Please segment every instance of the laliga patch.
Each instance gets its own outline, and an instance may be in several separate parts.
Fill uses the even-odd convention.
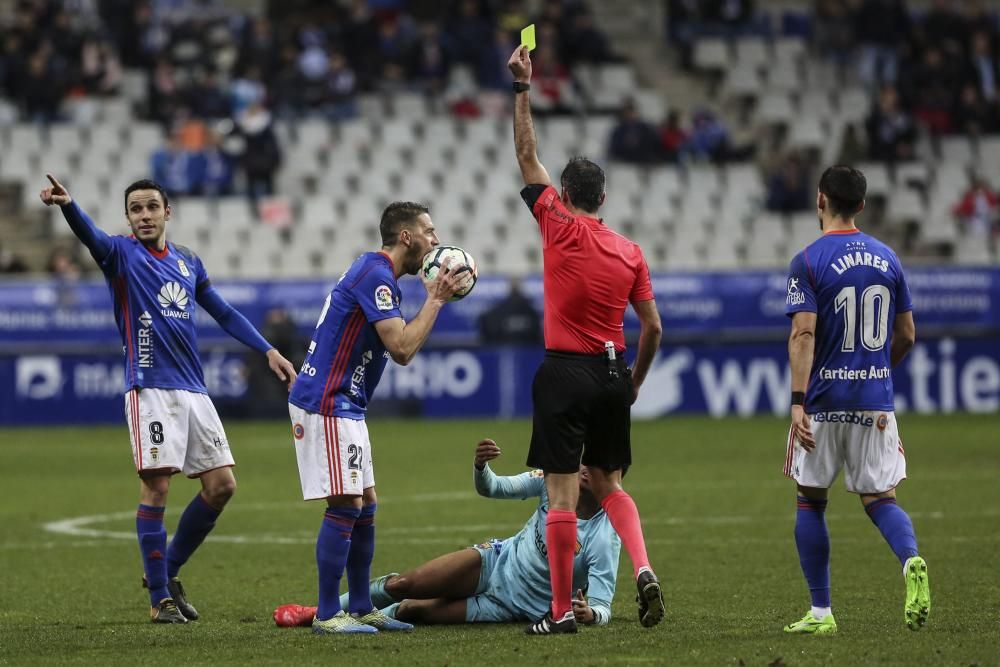
[[[375,304],[378,310],[383,311],[393,310],[394,306],[394,303],[391,290],[387,285],[379,285],[375,291]]]
[[[304,427],[299,423],[295,423],[293,427],[293,434],[295,439],[299,440],[303,439],[304,435]]]
[[[183,259],[178,259],[178,268],[184,277],[190,277],[190,273]]]
[[[537,470],[533,470],[529,473],[531,477],[537,478],[544,477],[544,471],[539,469],[535,469]]]
[[[884,431],[887,426],[888,418],[886,414],[880,414],[876,421],[876,426],[879,431]]]

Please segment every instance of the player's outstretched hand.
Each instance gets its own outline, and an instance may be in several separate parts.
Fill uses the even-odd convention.
[[[525,46],[519,46],[513,53],[508,62],[508,66],[513,75],[515,80],[524,83],[530,82],[532,74],[532,67],[529,49]]]
[[[812,451],[816,445],[814,437],[811,431],[811,421],[809,415],[804,412],[803,406],[799,405],[795,405],[791,407],[792,426],[793,435],[802,447],[808,451]]]
[[[274,348],[267,352],[267,356],[269,367],[277,376],[281,380],[287,383],[288,390],[291,391],[297,376],[294,366]]]
[[[574,615],[577,623],[584,624],[592,624],[596,618],[592,608],[589,605],[582,591],[578,589],[575,596],[572,601]]]
[[[495,441],[487,438],[480,441],[477,445],[474,464],[477,469],[483,470],[487,462],[495,459],[501,455],[501,450]]]
[[[433,280],[424,279],[429,298],[445,303],[451,300],[467,279],[466,271],[460,271],[465,265],[459,264],[453,266],[451,257],[446,257],[443,262],[437,274]]]
[[[64,206],[71,203],[72,199],[66,188],[51,174],[46,175],[52,186],[44,188],[40,193],[40,200],[47,206],[55,205]]]

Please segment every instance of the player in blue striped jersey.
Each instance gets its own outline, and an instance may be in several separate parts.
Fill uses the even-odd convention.
[[[410,625],[388,618],[374,608],[367,589],[374,547],[376,500],[371,448],[364,418],[369,401],[390,358],[400,364],[408,364],[426,340],[441,309],[457,291],[465,278],[460,267],[446,264],[433,281],[425,281],[427,297],[418,314],[408,324],[401,316],[398,277],[419,273],[424,255],[439,244],[427,207],[411,202],[394,202],[385,209],[380,220],[381,251],[365,253],[354,262],[327,297],[295,385],[288,400],[303,497],[307,500],[326,499],[327,508],[318,537],[316,552],[319,581],[319,604],[313,628],[316,634],[357,633],[413,629]],[[340,582],[346,567],[350,600],[347,611],[341,608],[339,597]]]
[[[144,566],[144,585],[149,587],[153,623],[182,623],[199,618],[196,609],[188,602],[177,574],[214,526],[219,515],[235,490],[234,463],[222,424],[208,395],[198,354],[194,300],[236,339],[266,355],[271,369],[290,387],[295,378],[294,367],[258,333],[256,329],[213,288],[201,259],[186,247],[167,242],[166,228],[171,212],[166,192],[155,181],[136,181],[125,190],[125,208],[131,236],[110,236],[97,227],[53,176],[48,175],[51,186],[43,189],[39,195],[45,205],[58,205],[74,233],[86,246],[104,274],[113,297],[116,323],[121,334],[125,359],[125,405],[135,465],[140,478],[140,503],[135,524]],[[202,488],[185,510],[168,547],[163,520],[171,476],[180,471],[201,481]]]
[[[798,501],[795,535],[801,566],[812,596],[812,607],[803,619],[785,627],[786,633],[831,634],[838,629],[831,610],[829,565],[830,547],[825,518],[828,490],[843,467],[848,491],[855,493],[901,563],[906,587],[904,619],[909,628],[916,631],[925,623],[931,607],[926,562],[919,556],[911,518],[896,503],[896,487],[906,476],[906,462],[895,419],[892,369],[902,361],[915,342],[913,306],[901,264],[890,247],[857,229],[853,220],[863,210],[867,182],[860,170],[836,165],[826,170],[819,181],[817,208],[823,235],[793,258],[787,287],[786,312],[793,319],[789,345],[792,388],[791,424],[785,456],[785,474],[797,481]]]

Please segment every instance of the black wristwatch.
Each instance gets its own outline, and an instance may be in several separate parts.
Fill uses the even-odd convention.
[[[529,91],[531,87],[529,83],[514,81],[512,85],[512,89],[515,94]]]

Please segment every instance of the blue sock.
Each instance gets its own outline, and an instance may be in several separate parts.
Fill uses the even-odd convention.
[[[319,579],[319,597],[316,618],[320,620],[327,620],[341,611],[339,596],[340,585],[351,544],[351,535],[354,524],[361,511],[352,507],[327,508],[317,540],[316,555]]]
[[[385,585],[388,578],[399,575],[394,574],[384,575],[370,581],[369,584],[369,593],[373,608],[382,609],[398,601],[386,591]],[[343,593],[340,597],[340,603],[342,608],[349,608],[349,593]]]
[[[375,533],[374,518],[377,507],[376,503],[362,507],[360,515],[354,526],[351,538],[351,544],[346,567],[347,572],[349,597],[350,602],[348,609],[350,613],[366,614],[373,610],[373,605],[369,587],[369,582],[375,546]]]
[[[798,495],[795,531],[795,539],[802,570],[809,587],[813,607],[831,607],[830,586],[830,547],[829,536],[825,520],[826,500],[813,500]]]
[[[181,566],[185,564],[193,553],[201,544],[214,527],[216,520],[221,512],[208,504],[200,491],[189,504],[182,514],[176,531],[167,549],[167,574],[169,578],[176,577]]]
[[[163,520],[165,507],[155,507],[139,504],[136,516],[136,531],[143,562],[143,566],[150,595],[151,606],[155,606],[163,599],[169,597],[167,589],[167,569],[165,556],[167,535]]]
[[[911,520],[904,510],[897,505],[895,498],[881,498],[865,506],[865,510],[872,521],[879,529],[903,566],[908,558],[918,555],[917,543]]]

